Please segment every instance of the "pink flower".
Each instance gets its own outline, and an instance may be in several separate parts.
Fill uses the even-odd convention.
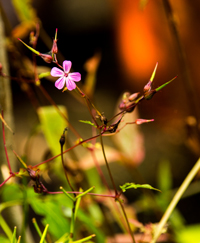
[[[59,89],[59,90],[63,88],[66,82],[66,85],[67,89],[71,91],[72,90],[76,88],[76,86],[75,82],[77,82],[81,80],[81,74],[79,72],[69,73],[70,70],[72,65],[71,61],[69,61],[65,60],[63,63],[63,70],[60,69],[56,67],[53,67],[51,71],[51,75],[54,77],[60,77],[55,83],[55,87]]]

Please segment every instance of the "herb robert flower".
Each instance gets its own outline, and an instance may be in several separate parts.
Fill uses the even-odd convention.
[[[55,83],[55,87],[59,89],[59,90],[63,88],[66,82],[66,85],[67,89],[71,91],[72,90],[76,88],[76,86],[75,82],[79,82],[81,79],[81,74],[78,72],[70,73],[70,70],[72,65],[71,61],[69,61],[65,60],[63,63],[63,70],[60,69],[56,67],[53,67],[51,71],[51,76],[56,77],[60,77]]]

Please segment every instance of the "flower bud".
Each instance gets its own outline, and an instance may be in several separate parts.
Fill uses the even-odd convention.
[[[143,92],[144,90],[144,93],[151,91],[152,85],[152,81],[150,80],[144,87]]]
[[[61,146],[63,146],[65,143],[65,135],[63,134],[60,139],[59,141]]]
[[[51,51],[53,54],[57,54],[58,50],[57,44],[57,40],[54,39]]]
[[[136,119],[135,124],[140,125],[144,123],[152,122],[155,120],[153,119],[148,120],[146,119]]]
[[[40,57],[47,63],[51,63],[53,60],[52,56],[48,54],[40,54]]]
[[[29,167],[28,166],[27,171],[30,177],[33,181],[37,181],[35,180],[39,178],[38,170],[40,169],[38,169],[35,171]]]
[[[131,94],[128,98],[129,101],[133,101],[138,97],[139,93],[138,91],[137,93],[135,93]]]

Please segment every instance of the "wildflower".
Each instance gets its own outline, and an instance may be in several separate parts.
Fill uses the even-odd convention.
[[[69,73],[70,70],[72,65],[71,61],[69,61],[65,60],[63,63],[63,70],[60,69],[56,67],[53,67],[51,71],[51,75],[54,77],[60,77],[55,83],[55,87],[59,89],[59,90],[63,88],[66,82],[67,89],[71,91],[72,90],[76,88],[76,86],[75,82],[77,82],[81,80],[81,74],[79,72]]]

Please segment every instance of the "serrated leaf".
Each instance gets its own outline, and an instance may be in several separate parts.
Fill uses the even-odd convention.
[[[148,184],[140,184],[130,183],[126,183],[122,186],[119,187],[122,189],[123,193],[124,192],[129,189],[133,189],[131,188],[136,189],[141,188],[155,190],[161,192],[160,190],[155,188]]]
[[[97,128],[95,124],[89,121],[81,120],[78,121],[82,123],[88,124],[95,127],[96,128]]]

